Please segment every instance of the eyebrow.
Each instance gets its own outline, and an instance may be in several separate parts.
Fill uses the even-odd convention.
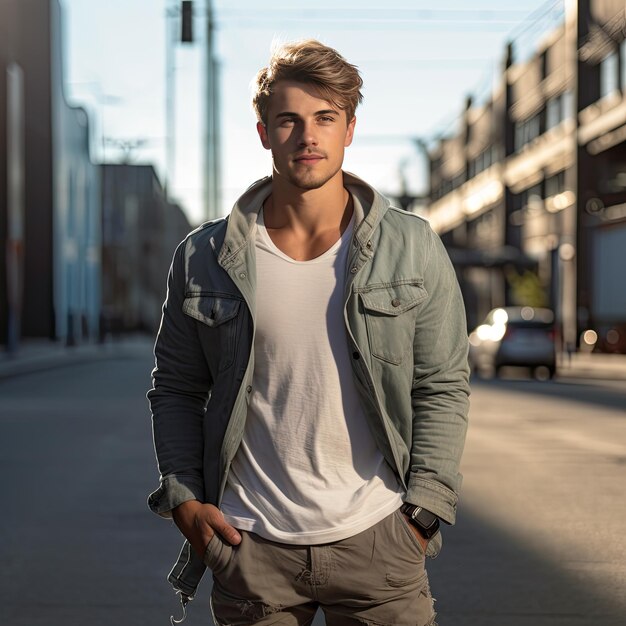
[[[279,113],[274,117],[277,119],[284,117],[300,117],[300,115],[294,112],[287,111]],[[339,115],[339,112],[333,109],[323,109],[325,110],[316,111],[314,114],[315,116],[332,114]]]

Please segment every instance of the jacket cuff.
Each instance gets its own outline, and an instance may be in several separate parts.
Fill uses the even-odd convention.
[[[149,495],[148,500],[148,506],[155,513],[164,518],[171,518],[173,509],[184,502],[195,499],[201,502],[204,500],[203,492],[204,492],[202,481],[195,476],[183,475],[170,475],[161,479],[161,483],[158,489]]]
[[[458,499],[457,494],[440,483],[431,479],[421,477],[418,475],[412,475],[409,480],[408,488],[405,500],[410,503],[422,507],[431,512],[448,524],[454,524],[456,516],[457,502]]]

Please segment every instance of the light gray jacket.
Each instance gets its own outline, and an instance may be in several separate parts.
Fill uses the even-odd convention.
[[[346,274],[344,319],[354,378],[368,422],[378,446],[406,489],[405,500],[428,509],[450,524],[454,523],[461,478],[459,467],[467,425],[468,399],[467,333],[463,303],[455,274],[443,245],[424,219],[390,206],[388,201],[360,179],[344,172],[344,184],[359,201],[355,206],[355,226]],[[153,387],[148,393],[153,419],[154,442],[161,478],[159,487],[148,499],[153,512],[169,518],[172,508],[189,499],[220,505],[230,465],[242,439],[254,366],[253,346],[256,272],[253,234],[258,212],[271,190],[270,177],[253,184],[235,205],[229,217],[202,225],[185,239],[176,250],[168,278],[168,291],[155,348],[156,366],[153,372]],[[192,597],[206,566],[186,541],[169,579],[184,597]]]

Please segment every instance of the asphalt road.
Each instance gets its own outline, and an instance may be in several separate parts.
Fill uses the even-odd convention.
[[[541,383],[515,380],[474,384],[471,425],[463,467],[465,479],[457,526],[444,529],[444,551],[429,567],[432,589],[437,601],[440,626],[625,626],[626,618],[626,390],[621,383]],[[157,484],[145,390],[149,387],[150,354],[138,351],[134,356],[60,368],[0,381],[0,468],[5,481],[3,514],[0,518],[0,623],[15,626],[166,625],[179,608],[165,578],[181,544],[176,528],[147,511],[145,497]],[[186,626],[212,625],[207,609],[210,580],[208,575],[191,607]]]

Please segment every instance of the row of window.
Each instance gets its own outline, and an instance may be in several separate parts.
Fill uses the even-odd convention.
[[[573,116],[573,92],[566,91],[548,100],[544,108],[536,114],[529,118],[515,124],[515,130],[514,147],[516,152],[548,130],[557,126],[563,121]],[[453,179],[443,180],[433,194],[434,199],[438,199],[462,185],[465,181],[474,177],[502,158],[500,146],[496,145],[491,145],[468,163],[467,177],[462,172]]]
[[[513,196],[512,207],[508,220],[511,225],[519,227],[523,225],[527,220],[527,214],[536,215],[542,213],[544,208],[544,201],[565,191],[565,172],[562,171],[552,176],[546,178],[541,182]]]
[[[573,92],[567,90],[548,100],[543,108],[531,117],[515,124],[515,134],[514,147],[516,152],[519,151],[526,145],[545,132],[557,126],[566,119],[574,118],[574,101]]]
[[[468,178],[472,178],[492,165],[500,160],[500,153],[499,146],[495,145],[491,145],[484,150],[476,157],[469,162],[468,167]]]
[[[530,118],[516,123],[515,130],[515,152],[519,151],[534,139],[550,129],[555,127],[565,120],[575,116],[573,92],[566,91],[548,100],[544,108]],[[624,40],[619,47],[604,58],[599,67],[599,96],[603,98],[621,89],[626,91],[626,40]]]
[[[514,207],[519,209],[533,205],[533,199],[542,201],[547,198],[553,197],[561,193],[565,190],[565,171],[562,170],[554,175],[547,177],[540,183],[518,194],[514,198]],[[464,181],[464,177],[458,176],[452,181],[447,180],[442,182],[435,191],[434,189],[433,200],[437,200],[461,185]],[[452,185],[456,180],[456,186]]]
[[[513,210],[534,210],[543,206],[543,201],[565,191],[565,171],[560,171],[557,174],[547,177],[541,182],[513,196]]]
[[[514,134],[514,151],[518,152],[539,136],[565,121],[575,116],[573,91],[565,91],[549,99],[541,110],[527,119],[515,123]],[[599,88],[600,99],[622,89],[626,92],[626,39],[618,48],[605,57],[599,66]],[[437,200],[486,169],[501,158],[500,149],[495,145],[488,148],[468,163],[467,178],[463,171],[452,180],[445,180],[441,182],[437,189],[433,190],[433,198]]]

